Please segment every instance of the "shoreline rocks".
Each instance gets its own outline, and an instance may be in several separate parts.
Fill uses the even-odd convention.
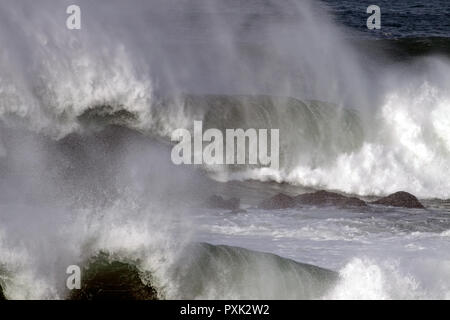
[[[247,213],[247,210],[243,209],[235,209],[237,210],[233,210],[228,213],[232,214],[236,214]]]
[[[227,200],[220,196],[214,195],[210,197],[209,197],[206,202],[206,206],[210,208],[221,209],[225,209],[234,211],[238,211],[240,208],[240,199],[238,198],[231,198]]]
[[[425,208],[415,196],[411,194],[406,192],[401,191],[382,198],[376,201],[372,202],[372,204],[379,205],[390,206],[395,207],[410,208],[425,209]]]
[[[322,190],[312,193],[308,193],[299,195],[295,197],[297,204],[304,205],[322,205],[329,206],[354,207],[367,207],[366,202],[358,198],[354,197],[348,197],[337,193]]]
[[[264,200],[259,204],[258,208],[268,210],[284,209],[300,207],[301,206],[333,206],[346,208],[351,207],[364,208],[369,206],[370,204],[396,207],[414,209],[425,209],[421,202],[413,195],[409,193],[401,191],[382,198],[378,200],[368,203],[356,197],[350,197],[340,194],[323,190],[322,190],[311,193],[300,194],[294,197],[281,193]]]
[[[297,207],[304,205],[321,206],[357,207],[367,207],[366,202],[355,197],[347,197],[340,194],[322,190],[312,193],[302,194],[294,197],[281,193],[274,196],[261,202],[258,208],[268,210],[281,209],[285,209]]]
[[[258,208],[267,210],[282,209],[292,208],[296,206],[296,202],[294,198],[285,194],[281,193],[278,194],[270,198],[263,201],[259,204]]]

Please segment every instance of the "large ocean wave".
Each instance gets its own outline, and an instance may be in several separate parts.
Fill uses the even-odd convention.
[[[447,172],[450,147],[450,133],[448,129],[449,85],[450,65],[446,57],[422,57],[404,64],[400,62],[383,65],[374,59],[364,64],[362,52],[324,13],[307,1],[291,1],[281,4],[261,5],[257,15],[249,22],[252,5],[243,8],[229,4],[230,13],[224,9],[221,0],[174,8],[171,3],[136,1],[125,6],[116,2],[107,5],[113,9],[100,12],[100,4],[83,3],[85,29],[72,33],[57,19],[47,19],[52,11],[64,8],[63,3],[56,5],[51,1],[44,1],[30,16],[26,17],[26,2],[5,3],[0,36],[5,43],[9,43],[0,56],[0,115],[4,126],[8,127],[20,122],[30,129],[59,139],[73,132],[82,132],[108,123],[128,126],[156,137],[168,138],[175,128],[191,128],[194,120],[204,120],[209,127],[227,128],[252,127],[281,128],[282,164],[279,171],[252,168],[231,173],[219,169],[215,176],[221,179],[251,179],[270,180],[320,188],[334,189],[362,195],[381,195],[402,189],[424,197],[449,198],[450,180],[441,172]],[[125,29],[113,22],[119,13],[123,20],[132,15],[150,15],[143,26],[136,16]],[[261,27],[261,19],[268,19],[272,22]],[[234,19],[229,26],[223,22],[230,16]],[[207,24],[213,25],[207,33],[202,27]],[[8,151],[2,145],[0,155]]]

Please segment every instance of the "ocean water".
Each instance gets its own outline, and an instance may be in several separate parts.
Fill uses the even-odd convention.
[[[0,5],[0,40],[5,44],[0,54],[0,288],[7,299],[68,299],[66,268],[70,265],[87,266],[92,258],[104,253],[111,261],[133,264],[143,283],[152,287],[160,299],[450,299],[450,184],[449,171],[450,155],[450,10],[448,1],[378,1],[382,14],[381,30],[366,30],[367,3],[358,1],[184,0],[78,1],[82,12],[82,30],[68,30],[65,25],[69,1],[41,0],[38,7],[27,0],[4,0]],[[172,131],[180,127],[192,130],[194,120],[202,120],[205,128],[280,128],[280,168],[276,170],[255,166],[175,166],[170,159]],[[371,200],[402,190],[416,195],[427,209],[406,209],[371,205],[367,208],[308,207],[280,210],[257,210],[258,203],[280,192],[293,195],[324,189]],[[207,208],[205,202],[211,195],[241,198],[242,212]]]
[[[442,0],[425,1],[417,0],[403,0],[395,2],[384,0],[374,2],[366,1],[351,1],[325,0],[324,2],[335,16],[335,20],[360,32],[369,37],[392,38],[419,37],[449,37],[450,23],[449,25],[450,6],[448,1]],[[367,7],[373,4],[380,6],[382,17],[382,28],[376,31],[368,30],[363,21],[370,15],[366,13]]]

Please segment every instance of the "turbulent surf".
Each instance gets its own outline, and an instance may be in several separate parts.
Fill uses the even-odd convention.
[[[67,299],[121,298],[130,299],[235,299],[450,298],[449,216],[450,178],[447,173],[450,161],[450,45],[445,16],[450,10],[448,4],[435,0],[412,11],[425,17],[434,16],[440,27],[414,25],[415,18],[396,17],[393,12],[409,6],[401,0],[387,14],[403,28],[390,24],[373,35],[359,29],[360,15],[366,12],[355,0],[353,10],[336,1],[196,0],[78,1],[83,14],[81,31],[66,29],[66,1],[43,0],[31,9],[28,0],[4,0],[0,5],[0,39],[4,45],[0,53],[0,299]],[[194,121],[202,121],[205,129],[280,129],[280,164],[278,170],[256,165],[211,166],[174,166],[170,157],[172,131],[180,127],[193,131]],[[427,209],[421,210],[371,205],[365,208],[309,207],[280,210],[258,209],[258,203],[280,192],[294,195],[324,189],[370,201],[402,190],[418,196]],[[89,280],[79,293],[67,292],[65,271],[68,265],[81,265]],[[240,198],[238,211],[204,206],[209,197],[217,195]]]

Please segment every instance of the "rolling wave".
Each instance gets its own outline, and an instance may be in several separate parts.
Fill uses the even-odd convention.
[[[170,266],[166,275],[169,279],[157,279],[151,270],[147,270],[144,264],[130,256],[102,251],[91,257],[84,263],[82,289],[67,291],[65,298],[77,300],[117,299],[134,300],[173,299],[320,299],[336,282],[339,276],[334,272],[310,265],[300,263],[271,254],[257,252],[241,248],[226,246],[216,246],[203,243],[188,246],[174,265]],[[13,282],[18,279],[11,278],[0,282],[6,293],[6,298],[21,294],[13,290],[20,290],[20,285]],[[160,286],[159,283],[170,283],[170,286]],[[2,272],[0,277],[2,281],[6,274]]]
[[[333,189],[360,195],[383,195],[403,189],[424,198],[450,198],[450,179],[441,174],[448,169],[450,138],[448,112],[450,97],[449,83],[450,65],[447,57],[437,54],[448,49],[448,41],[442,38],[385,40],[370,40],[370,45],[385,53],[394,52],[393,64],[381,64],[375,56],[371,61],[363,60],[367,45],[356,44],[345,38],[345,31],[333,24],[327,15],[308,1],[295,1],[269,6],[250,19],[251,14],[239,6],[223,11],[222,2],[218,0],[213,4],[197,3],[180,15],[158,0],[154,0],[166,20],[157,15],[147,26],[150,32],[137,38],[133,32],[143,29],[136,21],[126,30],[108,21],[122,19],[106,19],[96,4],[81,3],[89,8],[86,19],[91,22],[90,32],[72,33],[38,18],[52,5],[49,0],[28,19],[22,2],[1,9],[12,14],[8,18],[2,19],[1,38],[12,43],[0,56],[0,117],[3,128],[19,125],[27,129],[60,139],[72,133],[83,134],[110,124],[124,126],[166,141],[176,128],[192,128],[193,120],[203,120],[207,127],[228,128],[280,128],[281,167],[276,171],[265,168],[206,168],[214,178],[224,181],[235,179],[271,180],[316,188]],[[148,5],[138,0],[135,5],[123,9],[117,1],[113,15],[135,16],[134,22],[146,11]],[[27,23],[18,26],[13,39],[8,26],[17,24],[22,17]],[[227,28],[220,22],[233,16],[236,28]],[[218,22],[207,33],[199,31],[213,19]],[[0,156],[7,154],[4,143],[0,143]],[[21,55],[13,54],[21,47],[29,48]],[[272,23],[263,28],[260,20],[269,19]],[[401,53],[416,57],[407,63]],[[27,30],[31,24],[36,36],[31,36]],[[159,48],[152,45],[155,39],[161,40]],[[227,58],[218,52],[228,52]],[[182,38],[176,35],[183,29]],[[386,61],[384,54],[377,58]],[[95,22],[88,19],[95,14]],[[267,81],[269,74],[275,81]]]

